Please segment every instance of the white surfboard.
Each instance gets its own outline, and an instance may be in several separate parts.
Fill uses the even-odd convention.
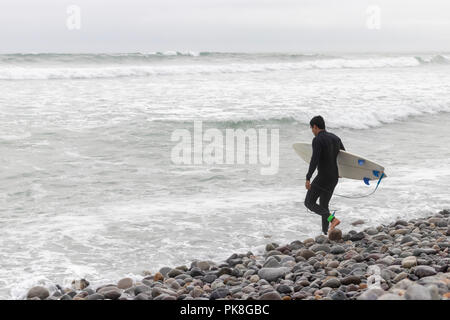
[[[384,179],[387,176],[384,167],[376,163],[358,155],[345,151],[341,150],[337,157],[337,163],[340,177],[358,180],[363,180],[367,185],[369,180],[379,180],[382,174]],[[309,143],[294,143],[293,147],[295,151],[305,162],[310,163],[312,155],[312,145]]]

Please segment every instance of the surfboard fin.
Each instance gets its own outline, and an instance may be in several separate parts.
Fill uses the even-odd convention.
[[[370,185],[369,180],[370,182],[370,178],[364,177],[363,180],[366,185]]]

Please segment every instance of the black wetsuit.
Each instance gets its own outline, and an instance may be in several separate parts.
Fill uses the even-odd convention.
[[[340,149],[345,150],[345,149],[340,138],[333,134],[324,130],[319,132],[312,142],[313,153],[311,159],[309,169],[305,179],[310,180],[315,169],[318,168],[318,174],[311,184],[311,188],[307,193],[305,199],[305,205],[308,209],[321,216],[322,216],[322,229],[325,235],[327,233],[329,224],[328,219],[330,212],[328,206],[339,177],[337,163],[336,159]],[[316,202],[319,197],[319,206]]]

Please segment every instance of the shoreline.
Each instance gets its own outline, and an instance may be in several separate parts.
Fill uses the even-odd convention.
[[[359,232],[352,230],[344,234],[337,228],[327,236],[321,235],[314,239],[296,240],[288,244],[267,243],[265,252],[261,255],[255,255],[250,251],[245,254],[234,253],[223,262],[193,260],[190,264],[176,267],[164,267],[154,274],[145,273],[140,281],[124,278],[115,283],[93,287],[87,279],[74,280],[69,288],[56,285],[54,290],[39,286],[30,288],[24,298],[34,300],[212,300],[220,299],[255,300],[439,300],[450,300],[450,257],[449,253],[450,241],[450,210],[443,210],[431,216],[408,220],[397,220],[386,225],[366,228]]]

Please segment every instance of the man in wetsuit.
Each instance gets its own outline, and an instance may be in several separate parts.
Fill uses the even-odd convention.
[[[306,181],[305,185],[307,192],[304,203],[307,208],[322,217],[322,230],[325,235],[341,222],[331,214],[328,206],[339,177],[337,163],[337,156],[340,150],[345,150],[340,138],[333,134],[325,130],[325,124],[324,120],[321,116],[317,116],[311,119],[310,124],[311,129],[315,137],[312,142],[313,151],[308,172],[306,176]],[[310,180],[317,166],[319,172],[311,184]],[[319,197],[319,204],[315,203]],[[329,222],[332,223],[328,230]]]

